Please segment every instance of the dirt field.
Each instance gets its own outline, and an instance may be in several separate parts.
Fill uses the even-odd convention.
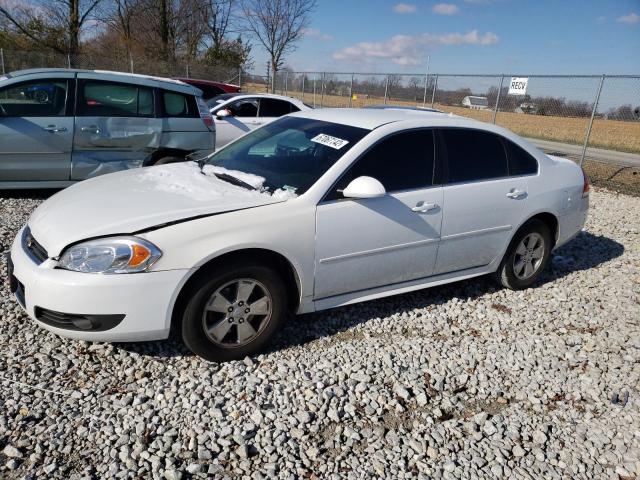
[[[589,119],[568,117],[531,115],[508,112],[498,112],[496,123],[511,130],[522,136],[582,145]],[[595,119],[590,138],[589,146],[634,153],[640,153],[640,122],[628,122],[600,119]],[[446,112],[451,112],[455,114],[480,120],[491,122],[493,117],[493,112],[489,110],[471,110],[466,108],[435,103],[434,107]],[[318,91],[315,95],[315,105],[327,107],[349,107],[349,96],[326,95],[322,96]],[[381,105],[385,99],[378,97],[368,97],[356,94],[356,98],[352,102],[352,107],[361,107],[369,105]],[[299,91],[289,91],[287,94],[313,105],[314,101],[313,93],[305,92],[304,98]],[[242,89],[246,92],[265,92],[265,85],[245,84]],[[387,103],[395,105],[416,106],[416,103],[390,98]]]

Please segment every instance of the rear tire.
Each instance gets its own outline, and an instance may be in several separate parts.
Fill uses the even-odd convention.
[[[279,329],[287,314],[287,299],[285,285],[279,274],[274,270],[266,266],[236,262],[222,264],[211,271],[211,275],[202,275],[191,285],[187,295],[186,305],[182,317],[181,332],[184,343],[195,354],[207,360],[218,362],[241,359],[262,349]]]
[[[536,282],[549,262],[552,244],[552,236],[549,227],[543,222],[537,219],[531,219],[521,227],[512,240],[496,273],[496,280],[505,287],[514,290],[526,289]]]

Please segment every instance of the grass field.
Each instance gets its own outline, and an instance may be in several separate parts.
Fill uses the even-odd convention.
[[[589,119],[572,117],[531,115],[511,112],[498,112],[496,123],[522,136],[541,139],[581,145],[583,144]],[[594,122],[590,137],[589,146],[626,152],[640,153],[640,122],[629,122],[601,119],[597,118]],[[435,103],[434,107],[443,111],[492,123],[493,111],[487,110],[471,110],[466,108]],[[315,93],[315,107],[349,107],[349,97]],[[351,106],[356,107],[382,104],[385,99],[378,97],[368,97],[356,94]],[[305,92],[304,96],[298,91],[289,91],[287,95],[300,99],[310,104],[314,103],[314,94]],[[245,92],[265,92],[265,85],[247,84],[242,86]],[[388,104],[408,106],[416,106],[416,102],[409,102],[405,100],[396,100],[388,99]]]

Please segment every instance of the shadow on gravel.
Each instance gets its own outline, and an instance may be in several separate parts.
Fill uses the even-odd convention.
[[[277,335],[267,353],[305,344],[321,338],[334,336],[373,318],[386,318],[416,309],[441,305],[455,298],[465,302],[501,289],[490,277],[485,276],[376,300],[338,308],[316,313],[301,315],[288,322],[283,330]],[[593,235],[587,232],[582,232],[570,242],[552,254],[552,261],[534,287],[540,286],[561,278],[573,272],[591,269],[620,256],[624,251],[623,245],[606,237]],[[166,341],[129,344],[118,344],[119,348],[142,355],[165,357],[192,355],[178,338],[173,337]]]

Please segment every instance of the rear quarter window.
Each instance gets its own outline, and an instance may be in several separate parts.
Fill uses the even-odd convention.
[[[193,118],[199,117],[199,111],[194,96],[176,92],[162,91],[162,100],[165,117]]]
[[[460,128],[442,129],[441,134],[446,148],[449,183],[471,182],[496,178],[507,177],[509,173],[506,152],[500,137],[490,132]]]
[[[538,170],[538,164],[535,158],[522,148],[509,140],[503,139],[507,150],[509,169],[509,175],[514,176],[529,175],[536,174]]]

